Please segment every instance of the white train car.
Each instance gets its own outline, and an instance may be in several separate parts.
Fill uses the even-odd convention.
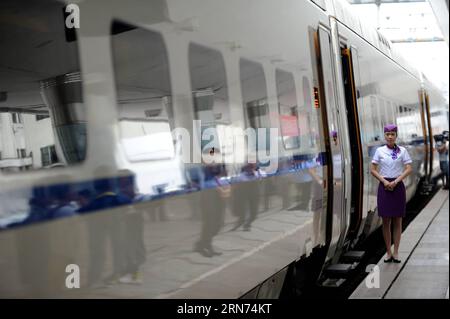
[[[412,155],[414,172],[406,181],[408,199],[433,176],[432,127],[430,123],[430,103],[443,103],[439,93],[395,53],[390,43],[380,34],[365,26],[342,1],[254,0],[182,0],[78,1],[75,6],[55,0],[25,1],[2,1],[0,68],[0,250],[0,297],[202,298],[276,297],[289,285],[301,289],[303,276],[316,281],[325,267],[337,263],[342,253],[351,250],[381,224],[376,212],[376,182],[369,174],[369,163],[375,149],[383,143],[383,124],[398,123],[399,141]],[[79,270],[79,288],[71,289],[66,286],[68,264]],[[237,132],[261,129],[261,135],[242,137]],[[222,164],[206,161],[229,159]],[[253,164],[246,159],[257,157]]]

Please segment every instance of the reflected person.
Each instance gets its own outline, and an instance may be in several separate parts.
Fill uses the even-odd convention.
[[[124,275],[124,264],[122,234],[123,228],[122,215],[120,211],[108,212],[98,212],[96,211],[112,208],[132,203],[129,199],[116,193],[114,181],[112,178],[103,178],[94,181],[95,197],[90,203],[79,209],[79,214],[95,213],[87,218],[88,223],[89,241],[89,249],[90,263],[88,277],[89,284],[95,284],[101,277],[104,267],[106,256],[107,242],[110,241],[112,249],[113,261],[113,274],[107,279],[107,283],[114,283]]]
[[[209,163],[204,166],[205,174],[204,189],[201,193],[201,214],[202,222],[200,238],[194,245],[194,250],[205,257],[211,257],[223,254],[213,249],[212,242],[213,237],[217,235],[224,223],[225,211],[228,200],[231,194],[231,190],[229,182],[226,178],[226,171],[223,164]],[[209,152],[214,156],[220,156],[220,152],[214,148]]]
[[[242,225],[244,231],[250,231],[251,225],[256,218],[257,217],[259,200],[258,196],[259,194],[258,184],[251,182],[258,179],[259,174],[258,172],[256,163],[247,163],[242,168],[238,176],[233,179],[232,192],[233,212],[238,218],[232,230],[233,231],[239,229]]]
[[[118,280],[122,283],[138,284],[142,283],[140,268],[146,259],[146,251],[144,241],[144,221],[142,213],[134,205],[126,207],[124,214],[124,225],[123,240],[124,244],[125,264],[124,269],[125,275]],[[142,194],[137,193],[135,182],[135,176],[131,171],[128,176],[119,177],[119,184],[120,194],[127,198],[134,204],[145,201],[146,196]]]

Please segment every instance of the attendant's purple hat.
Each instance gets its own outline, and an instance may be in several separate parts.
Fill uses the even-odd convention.
[[[332,133],[332,137],[335,138],[337,138],[337,131],[332,130],[334,131],[330,132]]]
[[[396,132],[397,134],[397,126],[394,124],[386,124],[388,125],[384,126],[384,133],[389,132]]]

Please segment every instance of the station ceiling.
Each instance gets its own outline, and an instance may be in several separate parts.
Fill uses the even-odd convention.
[[[398,3],[407,3],[420,2],[424,2],[427,0],[346,0],[351,4],[379,4]]]
[[[399,41],[407,41],[439,41],[445,40],[445,42],[449,45],[449,0],[346,0],[351,4],[360,7],[357,5],[376,5],[379,9],[383,5],[391,5],[391,6],[404,4],[409,6],[404,8],[412,8],[416,4],[420,6],[424,12],[421,17],[417,16],[418,13],[416,9],[411,9],[401,10],[398,8],[392,7],[388,10],[394,10],[388,14],[395,18],[390,21],[402,21],[399,25],[394,27],[399,31],[402,29],[411,31],[412,30],[416,31],[421,29],[426,30],[427,36],[410,34]],[[428,18],[424,19],[422,18],[429,12],[429,8],[431,8],[434,16],[434,19],[439,26],[441,35],[432,34],[433,24],[436,23]],[[414,21],[405,21],[405,14],[409,14],[410,17],[416,16],[419,18]],[[387,34],[386,34],[392,41],[399,36],[397,34],[392,38]],[[378,21],[376,25],[382,28],[381,21]],[[385,29],[391,29],[392,25],[390,26],[384,26]],[[382,14],[385,15],[387,19],[392,18],[386,16],[385,12]],[[409,27],[405,27],[407,23]]]

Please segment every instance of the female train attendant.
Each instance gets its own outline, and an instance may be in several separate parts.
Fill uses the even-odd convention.
[[[383,236],[385,241],[387,252],[387,258],[383,261],[399,263],[402,262],[398,258],[398,252],[402,229],[402,218],[405,214],[406,202],[406,191],[402,180],[408,176],[412,171],[411,165],[412,161],[406,149],[396,144],[397,134],[397,126],[392,124],[384,126],[384,133],[387,144],[377,149],[372,160],[372,166],[371,171],[372,175],[380,181],[377,198],[378,214],[383,220]],[[391,252],[391,220],[394,224],[394,232],[393,236],[394,242],[394,253]],[[378,173],[378,165],[380,169]]]

